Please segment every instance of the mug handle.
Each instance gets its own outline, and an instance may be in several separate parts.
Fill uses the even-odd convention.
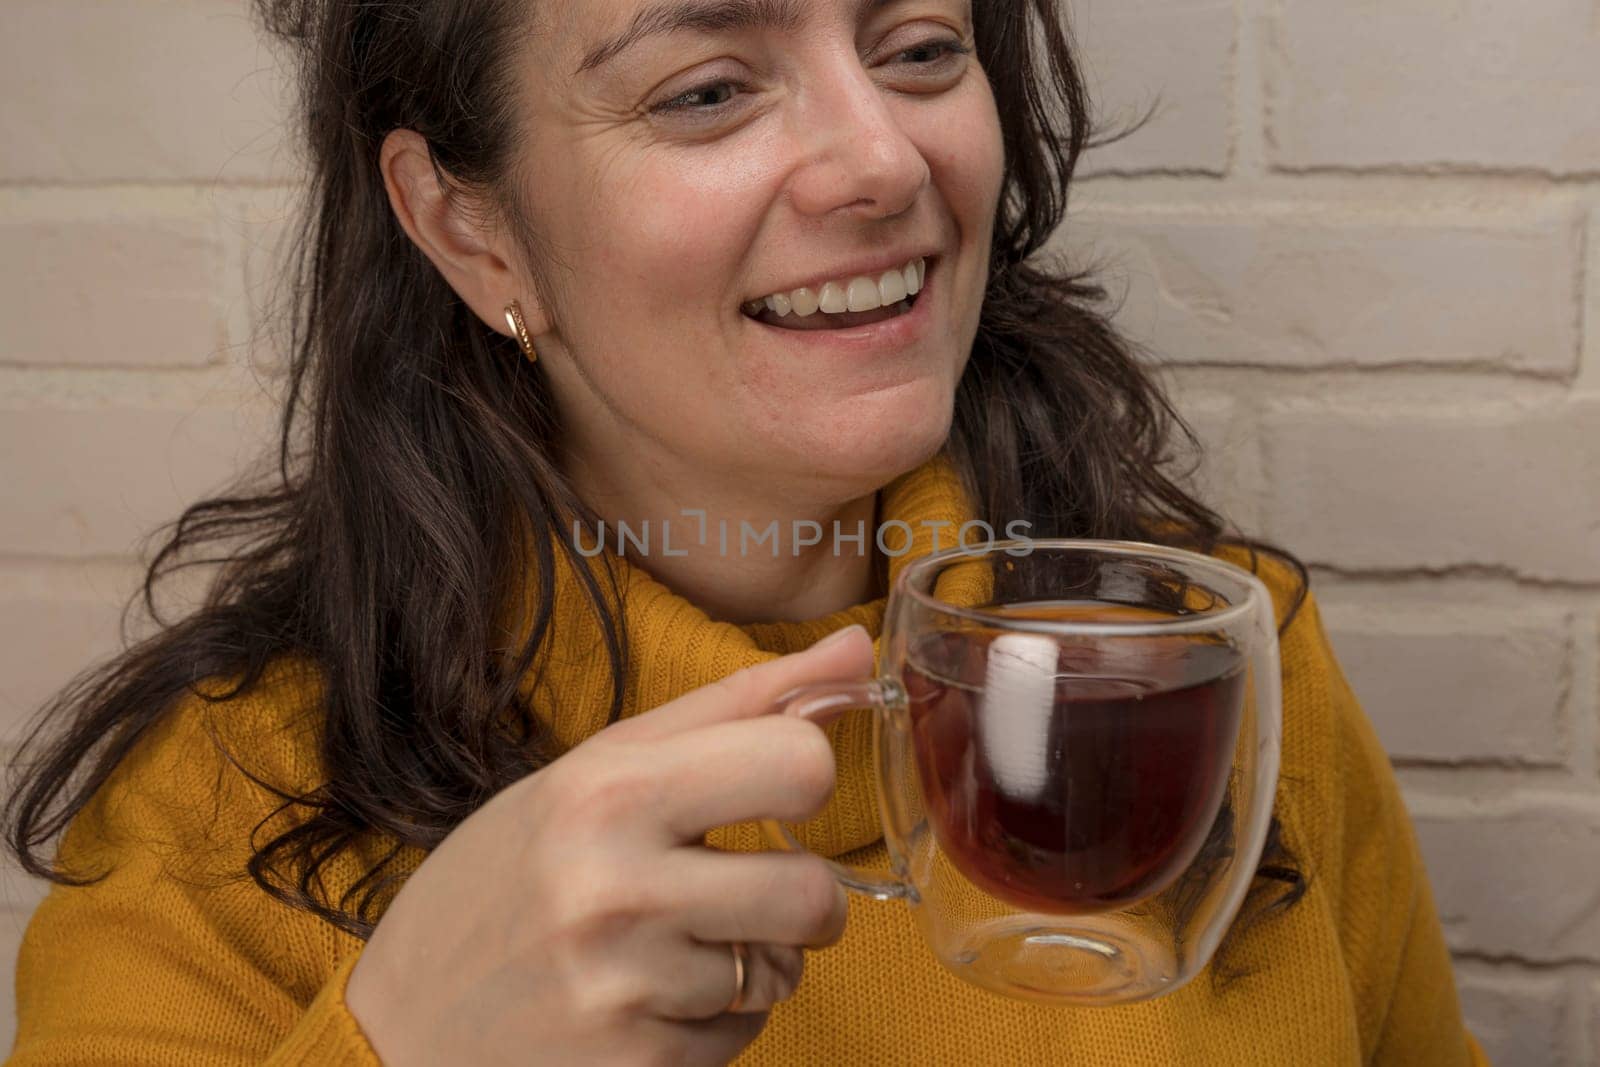
[[[893,679],[875,678],[867,681],[807,684],[787,691],[774,703],[774,713],[812,719],[823,717],[829,712],[855,707],[869,707],[877,717],[875,739],[881,761],[885,715],[904,705],[904,690]],[[820,857],[831,867],[839,881],[848,889],[882,900],[905,899],[913,896],[910,885],[897,875],[839,863],[826,857]],[[809,851],[780,821],[765,818],[758,823],[768,843],[779,849],[801,852]]]

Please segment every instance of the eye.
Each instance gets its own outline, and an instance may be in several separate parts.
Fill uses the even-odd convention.
[[[708,106],[699,106],[692,102],[694,98],[713,95],[720,89],[744,89],[743,83],[727,81],[719,81],[704,84],[651,108],[652,113],[688,112],[713,113],[720,111],[725,107],[725,103]]]
[[[938,66],[958,56],[969,54],[971,50],[958,39],[947,39],[931,40],[915,46],[900,53],[900,55],[909,55],[915,52],[935,52],[934,61],[913,65],[926,66]]]
[[[650,108],[650,113],[686,116],[692,121],[697,118],[715,117],[725,111],[731,105],[731,98],[719,103],[708,105],[694,103],[695,98],[715,95],[719,89],[743,90],[747,87],[744,83],[726,80],[705,83]],[[923,68],[941,74],[945,68],[954,66],[960,57],[970,54],[972,49],[957,38],[942,38],[929,40],[897,53],[902,57],[920,53],[933,53],[935,58],[930,61],[912,62],[904,65]]]

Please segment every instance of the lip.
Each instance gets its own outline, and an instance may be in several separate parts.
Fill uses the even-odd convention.
[[[864,353],[903,348],[923,339],[927,333],[934,314],[934,302],[929,295],[937,295],[942,278],[942,256],[932,256],[927,259],[924,285],[908,313],[878,323],[841,329],[801,331],[776,327],[741,314],[741,319],[764,332],[766,336],[790,343],[800,349],[813,352],[822,349],[846,353]]]
[[[788,293],[803,287],[818,292],[826,282],[865,276],[876,279],[889,270],[900,269],[919,258],[925,258],[931,262],[940,253],[936,247],[878,256],[870,259],[861,259],[841,265],[829,273],[775,287],[763,293],[746,298],[741,304],[748,303],[776,293]]]

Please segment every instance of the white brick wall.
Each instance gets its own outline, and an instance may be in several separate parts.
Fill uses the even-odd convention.
[[[0,47],[0,141],[8,148],[0,158],[0,179],[17,182],[255,181],[286,177],[293,173],[277,150],[283,132],[282,103],[286,83],[252,30],[248,3],[238,0],[5,0]]]
[[[1314,368],[1465,365],[1551,376],[1571,376],[1579,357],[1574,287],[1583,218],[1569,210],[1499,218],[1476,212],[1451,217],[1389,208],[1322,210],[1308,217],[1303,205],[1289,202],[1241,205],[1238,210],[1178,213],[1148,205],[1122,205],[1077,219],[1075,246],[1102,259],[1125,285],[1124,329],[1134,338],[1177,362]]]
[[[1124,331],[1166,361],[1177,400],[1213,451],[1200,479],[1236,516],[1310,560],[1336,652],[1399,769],[1458,965],[1466,1014],[1496,1063],[1525,1067],[1600,1063],[1600,370],[1600,19],[1591,0],[1429,2],[1425,0],[1239,0],[1236,13],[1212,5],[1075,0],[1110,117],[1127,117],[1159,95],[1189,109],[1183,128],[1152,126],[1090,159],[1059,245],[1103,264]],[[1226,144],[1212,118],[1217,91],[1228,92]],[[1205,33],[1193,21],[1203,10],[1215,21]]]
[[[1105,122],[1118,128],[1129,126],[1155,106],[1155,112],[1139,135],[1107,148],[1085,164],[1084,173],[1135,173],[1155,168],[1218,175],[1225,173],[1229,161],[1230,87],[1235,39],[1231,0],[1099,0],[1080,4],[1080,19],[1073,25],[1087,69],[1109,105],[1104,111]],[[1186,52],[1183,63],[1173,64],[1167,48],[1146,46],[1151,41],[1181,41]]]
[[[213,282],[223,268],[220,244],[207,219],[190,214],[167,217],[156,214],[132,221],[113,207],[108,216],[82,213],[95,204],[72,203],[76,217],[51,218],[51,205],[39,197],[18,195],[12,216],[0,222],[0,349],[8,363],[41,366],[122,366],[195,365],[215,356],[222,332]],[[138,345],[130,345],[126,331],[130,323],[142,324]]]
[[[1331,395],[1276,399],[1260,425],[1269,467],[1266,506],[1268,531],[1318,562],[1355,569],[1496,567],[1543,581],[1600,583],[1600,397],[1588,395],[1511,406],[1501,401],[1508,382],[1480,404],[1454,403],[1445,408],[1428,396],[1398,397],[1387,405],[1347,405]]]
[[[1571,995],[1562,977],[1548,974],[1502,974],[1462,969],[1459,986],[1464,1012],[1473,1020],[1474,1032],[1493,1064],[1513,1066],[1525,1063],[1549,1064],[1575,1061],[1563,1056],[1572,1027]]]
[[[1396,758],[1441,763],[1519,764],[1564,767],[1570,754],[1571,732],[1565,711],[1571,688],[1572,641],[1570,613],[1547,609],[1483,612],[1481,605],[1397,605],[1392,599],[1356,607],[1341,599],[1325,606],[1323,615],[1347,676],[1361,682],[1361,697],[1387,750]]]
[[[1156,118],[1134,138],[1090,155],[1059,243],[1102,260],[1126,331],[1173,366],[1165,375],[1213,452],[1201,480],[1246,526],[1280,540],[1312,562],[1336,650],[1398,766],[1435,884],[1472,1025],[1499,1064],[1576,1066],[1600,1060],[1600,272],[1600,24],[1592,0],[1458,0],[1073,0],[1104,117],[1125,123],[1159,100]],[[0,472],[10,505],[0,523],[0,745],[70,672],[111,652],[137,537],[225,477],[267,432],[258,372],[279,348],[261,313],[296,169],[284,146],[281,76],[251,32],[244,0],[9,0],[0,7],[0,433]],[[0,959],[9,959],[37,889],[0,871]],[[0,1002],[0,1040],[8,1043],[10,995]]]
[[[1600,804],[1568,798],[1533,795],[1483,803],[1446,803],[1436,798],[1413,802],[1414,822],[1431,870],[1441,884],[1439,912],[1451,948],[1485,958],[1509,958],[1541,964],[1591,961],[1600,955],[1600,916],[1595,909],[1596,882],[1582,866],[1600,853]]]
[[[1271,159],[1287,168],[1353,170],[1413,168],[1600,174],[1600,128],[1593,120],[1600,107],[1600,78],[1595,78],[1598,18],[1592,0],[1537,0],[1527,4],[1490,0],[1348,0],[1334,5],[1318,0],[1283,0],[1265,56],[1274,99],[1269,129],[1275,148]]]

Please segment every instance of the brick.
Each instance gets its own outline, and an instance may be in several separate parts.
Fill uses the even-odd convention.
[[[1590,984],[1588,991],[1587,1016],[1589,1023],[1589,1033],[1583,1036],[1588,1042],[1588,1046],[1594,1058],[1600,1058],[1600,978]]]
[[[1202,501],[1221,513],[1235,525],[1247,531],[1259,527],[1259,505],[1260,459],[1256,436],[1232,399],[1212,396],[1185,396],[1180,387],[1169,388],[1169,395],[1179,413],[1195,432],[1202,448],[1201,463],[1192,480],[1192,488]]]
[[[1124,129],[1156,104],[1158,110],[1148,123],[1127,139],[1085,154],[1081,173],[1177,170],[1221,174],[1227,170],[1230,152],[1230,84],[1236,32],[1233,5],[1223,0],[1076,0],[1071,6],[1071,22],[1097,120],[1111,129]]]
[[[1494,0],[1467,0],[1446,4],[1423,0],[1359,0],[1335,5],[1320,0],[1283,0],[1274,48],[1268,52],[1269,136],[1273,161],[1288,167],[1381,168],[1437,165],[1575,173],[1600,171],[1600,79],[1595,76],[1597,32],[1593,0],[1544,0],[1536,9]]]
[[[287,286],[298,214],[303,205],[295,191],[256,195],[229,222],[242,249],[243,295],[243,323],[251,365],[266,374],[277,374],[287,370],[290,354],[289,308],[284,304],[290,292]]]
[[[164,0],[160,3],[129,3],[112,0],[6,0],[4,32],[0,32],[0,98],[9,102],[0,111],[0,180],[37,182],[184,179],[199,181],[269,179],[285,174],[290,162],[280,150],[288,80],[268,50],[258,43],[248,5],[229,0]]]
[[[216,359],[223,341],[217,287],[223,252],[210,224],[197,218],[155,217],[0,221],[0,362],[29,364],[151,366],[200,364]]]
[[[16,1018],[15,973],[15,962],[31,911],[25,912],[0,911],[0,961],[5,961],[0,967],[0,1048],[10,1049],[15,1039]]]
[[[68,580],[48,583],[56,588],[22,587],[15,580],[0,585],[0,630],[9,636],[0,645],[0,741],[19,741],[22,727],[74,674],[119,650],[121,609],[135,587],[131,579],[118,586],[96,581],[86,575],[73,574]]]
[[[1453,950],[1519,958],[1536,962],[1577,961],[1600,962],[1600,898],[1596,894],[1593,859],[1600,854],[1600,820],[1565,811],[1533,810],[1514,814],[1431,813],[1413,818],[1448,941]]]
[[[1566,983],[1558,976],[1509,973],[1474,973],[1458,975],[1458,990],[1465,1020],[1470,1031],[1484,1048],[1490,1063],[1534,1067],[1560,1067],[1575,1062],[1566,1056],[1563,1037],[1568,1028]]]
[[[1145,210],[1136,215],[1090,211],[1062,231],[1075,260],[1106,262],[1105,280],[1127,296],[1116,317],[1124,332],[1172,363],[1249,364],[1292,367],[1474,364],[1523,373],[1566,376],[1576,368],[1579,349],[1575,286],[1582,220],[1563,211],[1505,220],[1332,217],[1315,222],[1269,213],[1227,216],[1160,215]]]
[[[0,866],[0,923],[6,922],[5,915],[9,913],[29,913],[48,893],[53,884],[46,879],[38,878],[23,871],[8,856]],[[47,858],[52,855],[53,845],[43,851]]]
[[[1323,603],[1330,639],[1346,674],[1392,758],[1438,761],[1521,762],[1536,765],[1560,765],[1565,761],[1567,740],[1563,720],[1563,708],[1571,674],[1571,647],[1565,617],[1555,615],[1514,622],[1501,613],[1470,612],[1455,618],[1446,609],[1415,605],[1397,608],[1390,604],[1378,609]]]
[[[1583,349],[1579,375],[1574,384],[1576,388],[1587,391],[1600,391],[1600,211],[1592,211],[1589,216],[1585,243],[1587,258],[1583,274],[1587,282],[1582,318]]]
[[[267,439],[269,415],[265,402],[251,400],[236,408],[209,407],[197,409],[128,408],[12,411],[0,415],[0,466],[9,498],[26,502],[26,506],[9,509],[0,525],[0,552],[62,557],[86,555],[123,556],[135,550],[137,539],[177,516],[186,504],[220,487],[242,464],[259,457]]]
[[[1269,488],[1264,504],[1268,534],[1312,561],[1349,568],[1380,569],[1482,565],[1504,567],[1526,576],[1553,580],[1600,581],[1600,495],[1592,491],[1600,457],[1600,395],[1520,408],[1385,410],[1283,409],[1263,417]]]

